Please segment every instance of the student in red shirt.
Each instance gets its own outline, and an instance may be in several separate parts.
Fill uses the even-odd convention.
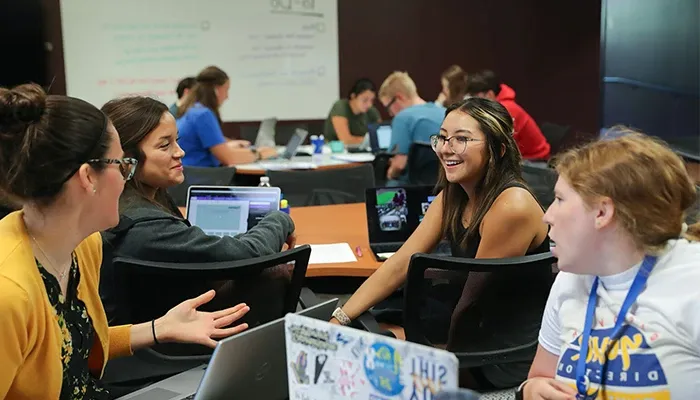
[[[493,72],[488,69],[478,73],[468,74],[466,92],[468,96],[484,97],[493,100],[497,101],[503,105],[514,119],[514,138],[520,151],[522,158],[526,160],[547,160],[550,156],[550,146],[534,119],[519,105],[515,101],[516,93],[512,88],[505,84],[503,84]]]

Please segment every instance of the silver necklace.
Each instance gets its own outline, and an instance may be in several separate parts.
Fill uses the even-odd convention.
[[[61,272],[57,269],[53,263],[43,250],[36,239],[33,234],[29,233],[32,239],[44,257],[49,263],[51,268],[54,272],[58,274],[59,282],[60,283],[62,282],[70,269],[71,264]]]

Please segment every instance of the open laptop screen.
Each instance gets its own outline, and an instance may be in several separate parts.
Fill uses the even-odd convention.
[[[372,152],[377,153],[384,150],[388,150],[391,144],[392,130],[390,123],[381,123],[377,124],[370,124],[368,128],[369,138],[370,145]]]
[[[187,218],[191,224],[200,227],[206,234],[220,236],[232,236],[246,232],[253,227],[272,210],[279,210],[280,196],[280,188],[254,187],[237,187],[225,186],[221,187],[205,186],[192,186],[188,189],[187,212]]]
[[[370,244],[405,242],[422,220],[430,204],[435,198],[433,185],[417,185],[414,186],[371,188],[366,190],[366,211]]]

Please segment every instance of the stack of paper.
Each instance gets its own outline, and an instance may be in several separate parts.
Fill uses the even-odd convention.
[[[311,254],[309,264],[324,264],[337,263],[356,262],[357,260],[351,248],[348,243],[336,243],[332,244],[311,244]]]

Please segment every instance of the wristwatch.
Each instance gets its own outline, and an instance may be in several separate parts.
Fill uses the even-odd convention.
[[[339,307],[337,308],[336,308],[332,315],[335,319],[337,319],[340,324],[344,326],[347,326],[351,324],[351,320],[343,310]]]

